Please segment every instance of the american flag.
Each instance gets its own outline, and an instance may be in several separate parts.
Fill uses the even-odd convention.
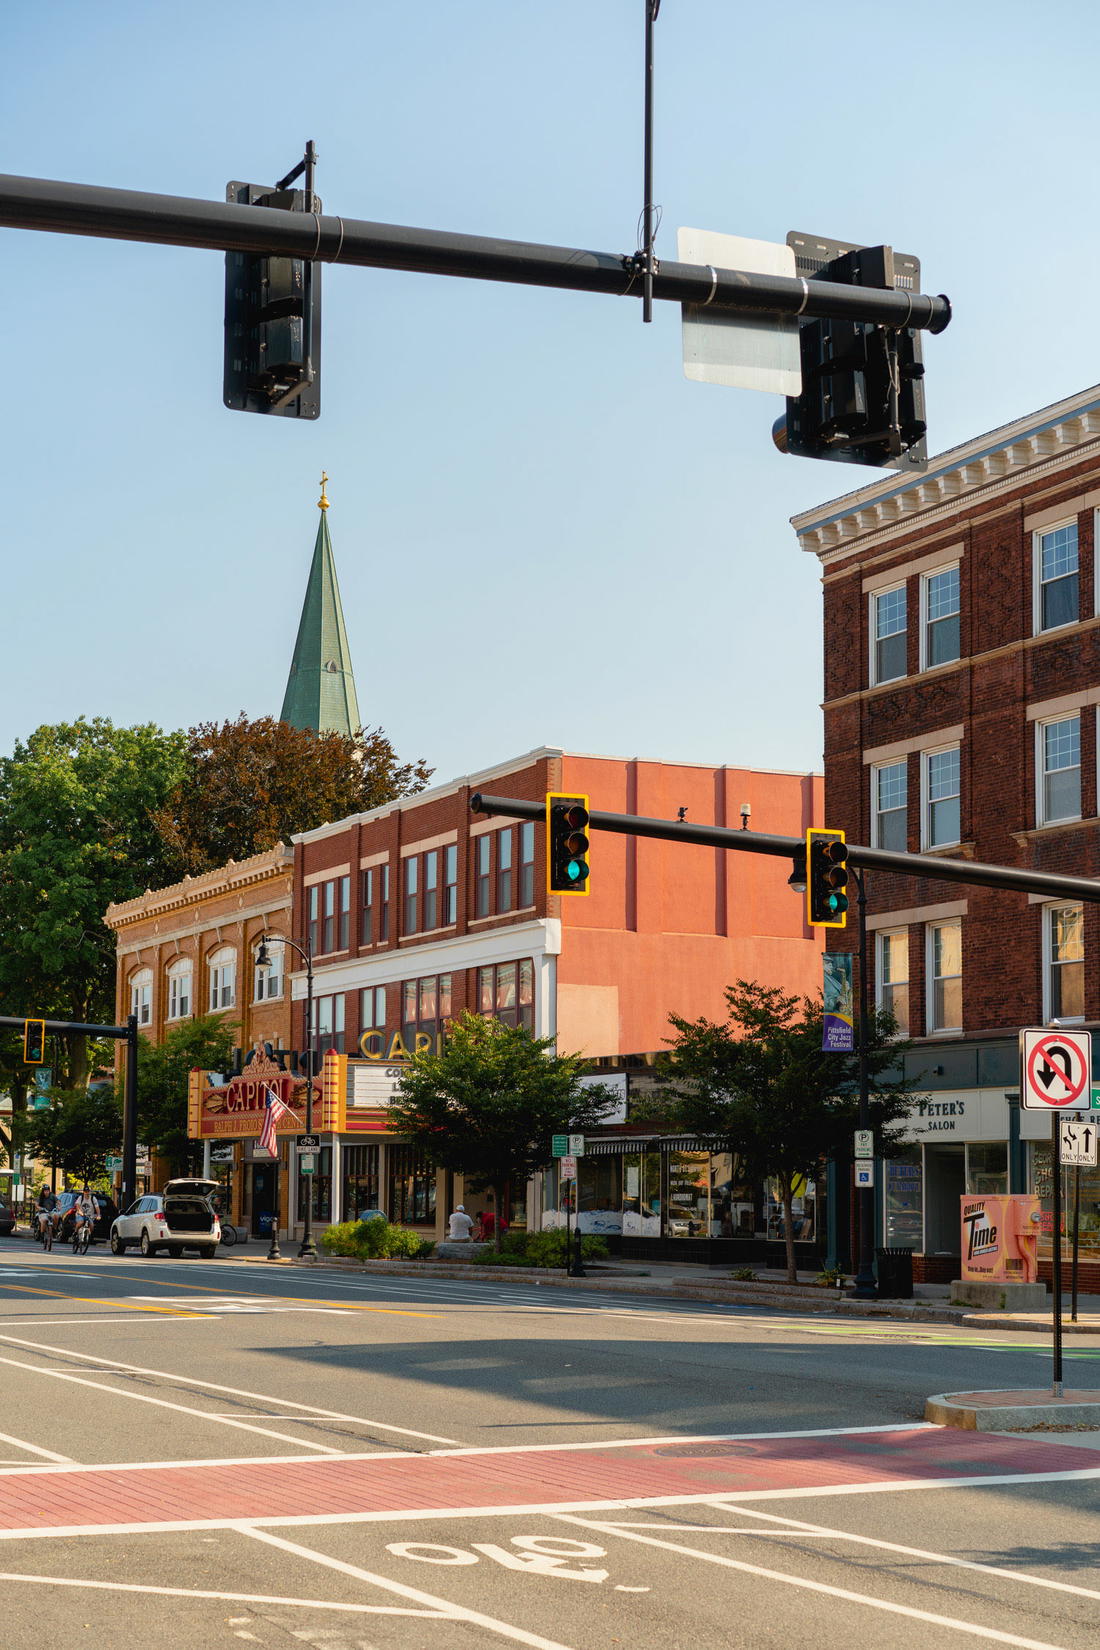
[[[276,1135],[277,1125],[282,1117],[293,1115],[291,1108],[281,1101],[270,1085],[264,1085],[265,1107],[263,1123],[258,1143],[260,1149],[273,1159],[278,1156]]]

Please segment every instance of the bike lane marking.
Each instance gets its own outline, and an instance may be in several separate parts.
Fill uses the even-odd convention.
[[[635,1531],[620,1528],[613,1531],[622,1539],[696,1559],[775,1583],[856,1604],[871,1609],[942,1627],[993,1642],[1017,1647],[1021,1650],[1063,1650],[1049,1641],[1037,1640],[873,1596],[733,1558]],[[596,1531],[615,1528],[599,1521],[561,1513],[558,1521],[580,1528]]]

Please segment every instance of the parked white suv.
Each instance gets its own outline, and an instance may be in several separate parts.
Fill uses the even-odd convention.
[[[121,1255],[129,1245],[137,1244],[143,1256],[149,1257],[163,1249],[176,1258],[189,1248],[208,1258],[215,1254],[221,1237],[220,1223],[208,1196],[196,1189],[196,1182],[168,1182],[162,1195],[148,1195],[139,1199],[127,1210],[115,1218],[110,1231],[110,1246],[113,1254]]]

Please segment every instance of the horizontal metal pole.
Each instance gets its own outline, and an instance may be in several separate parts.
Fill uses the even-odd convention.
[[[45,1030],[53,1032],[74,1033],[124,1040],[129,1037],[129,1028],[125,1026],[110,1026],[44,1019]],[[0,1016],[0,1027],[22,1028],[28,1019],[39,1020],[44,1017],[37,1015],[27,1015],[22,1017]]]
[[[1005,867],[933,855],[905,853],[849,844],[848,862],[860,868],[877,868],[926,880],[961,882],[1100,903],[1100,880]],[[589,829],[790,858],[805,847],[805,838],[769,835],[746,829],[741,830],[590,810]],[[541,821],[545,819],[545,803],[475,793],[470,799],[471,811]]]
[[[643,282],[631,255],[621,255],[252,206],[0,174],[0,226],[339,263],[640,297]],[[940,332],[949,324],[952,309],[946,297],[664,262],[653,280],[653,297],[725,311],[847,319]]]

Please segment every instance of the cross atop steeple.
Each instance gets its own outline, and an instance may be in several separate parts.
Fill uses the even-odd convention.
[[[329,477],[323,471],[321,480],[320,517],[310,572],[280,719],[292,725],[322,733],[354,734],[361,725],[349,645],[347,638],[327,516],[329,502],[325,489]]]

